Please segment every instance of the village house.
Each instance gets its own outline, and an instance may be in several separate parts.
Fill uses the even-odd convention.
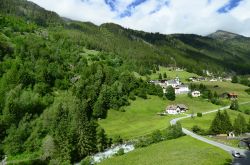
[[[234,93],[229,93],[227,94],[228,98],[228,99],[235,100],[238,98],[238,95]]]
[[[201,95],[200,91],[192,91],[191,93],[192,97],[200,97]]]
[[[181,83],[178,77],[177,76],[174,80],[170,80],[166,81],[166,86],[172,86],[174,88],[178,86],[179,85],[181,85]]]
[[[168,86],[172,86],[175,90],[175,94],[188,94],[186,93],[190,92],[190,90],[188,86],[189,85],[183,85],[177,76],[175,79],[171,80],[150,80],[149,83],[152,83],[156,85],[160,85],[162,87],[163,91],[163,93],[166,93],[166,90]]]
[[[176,105],[171,105],[167,106],[166,111],[168,114],[178,114],[186,112],[188,109],[188,108],[186,105],[182,104],[178,104]]]
[[[217,82],[219,80],[215,78],[213,78],[209,80],[211,81],[209,82]]]
[[[175,87],[175,94],[186,94],[190,92],[189,86],[187,85],[179,85]]]

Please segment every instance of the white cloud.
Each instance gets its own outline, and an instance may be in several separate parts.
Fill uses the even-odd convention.
[[[30,0],[45,8],[57,12],[59,15],[73,19],[84,21],[90,21],[99,25],[108,22],[113,22],[129,28],[151,32],[158,32],[166,34],[175,33],[193,33],[202,35],[206,35],[220,29],[226,30],[248,36],[250,36],[250,0],[242,0],[239,5],[226,13],[217,13],[218,9],[227,4],[230,0],[194,0],[190,1],[184,0],[169,0],[168,5],[164,5],[164,0],[148,0],[135,7],[131,16],[120,18],[119,15],[126,10],[127,6],[135,0],[116,0],[116,10],[112,12],[108,5],[106,5],[104,0],[59,0],[61,1],[53,0]],[[151,13],[157,9],[160,10],[153,13]]]

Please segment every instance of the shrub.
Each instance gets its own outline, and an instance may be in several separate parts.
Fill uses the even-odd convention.
[[[244,113],[250,115],[250,109],[248,109],[244,111]]]
[[[197,115],[197,117],[202,117],[202,113],[198,112]]]
[[[123,138],[122,140],[121,136],[117,135],[119,136],[115,136],[113,140],[113,143],[116,144],[122,144],[123,142]]]
[[[143,137],[141,138],[135,143],[135,147],[138,148],[140,148],[148,146],[153,143],[152,142],[148,137]]]
[[[136,97],[134,93],[132,91],[129,96],[129,99],[134,100],[132,101],[136,100]]]
[[[124,107],[120,107],[119,110],[121,112],[126,112],[125,108]]]
[[[199,127],[200,126],[195,125],[190,129],[195,133],[201,135],[206,135],[207,134],[206,131]]]
[[[249,88],[245,90],[250,96],[250,88]]]
[[[184,133],[182,131],[182,127],[180,123],[178,121],[176,124],[169,126],[167,130],[166,131],[166,138],[169,139],[175,139],[184,135]]]
[[[88,165],[92,164],[93,160],[89,155],[88,157],[84,158],[80,163],[80,165]]]
[[[122,148],[120,148],[115,155],[118,156],[124,155],[124,149]]]
[[[162,133],[159,131],[161,130],[158,130],[154,131],[151,135],[151,137],[152,143],[156,143],[161,141],[162,139]]]

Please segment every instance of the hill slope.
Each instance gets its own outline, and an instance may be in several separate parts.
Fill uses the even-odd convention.
[[[47,26],[56,24],[67,29],[76,29],[82,32],[85,36],[86,44],[89,48],[113,53],[124,59],[124,62],[128,65],[131,70],[135,70],[143,74],[148,74],[155,65],[162,65],[167,66],[172,65],[186,68],[191,72],[202,74],[202,70],[209,70],[216,73],[225,71],[229,72],[233,71],[242,74],[249,74],[250,60],[250,48],[247,46],[250,42],[249,38],[226,32],[219,31],[207,37],[196,35],[177,34],[171,35],[165,35],[157,33],[149,33],[127,29],[111,23],[104,24],[98,27],[90,23],[84,23],[65,19],[52,12],[49,12],[31,3],[24,0],[19,1],[15,0],[1,0],[0,8],[2,13],[20,16],[26,20],[32,21],[39,25]],[[225,35],[227,39],[225,41]]]

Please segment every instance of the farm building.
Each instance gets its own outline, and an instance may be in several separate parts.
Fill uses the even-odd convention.
[[[186,105],[182,104],[178,104],[176,105],[171,105],[167,106],[166,111],[168,114],[178,114],[186,112],[188,109],[188,108]]]

